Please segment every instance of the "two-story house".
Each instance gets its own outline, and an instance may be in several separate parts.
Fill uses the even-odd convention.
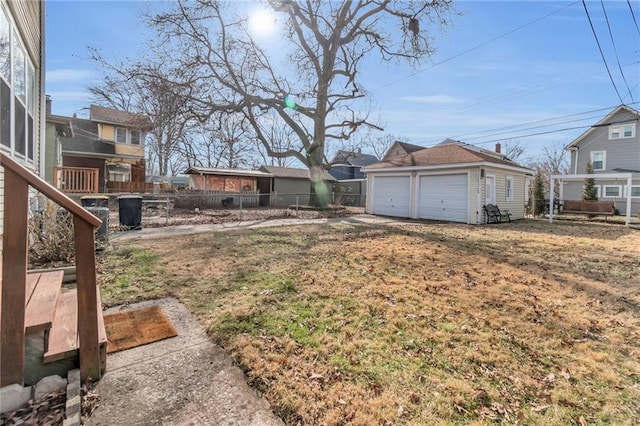
[[[51,100],[47,98],[47,127],[59,128],[61,123],[67,122],[71,123],[71,132],[62,135],[59,131],[47,133],[47,146],[54,152],[60,152],[60,160],[55,164],[52,184],[65,192],[81,193],[86,192],[108,192],[115,182],[145,182],[145,155],[144,148],[145,132],[149,130],[151,123],[148,117],[91,104],[89,119],[51,115]]]
[[[339,150],[334,157],[330,164],[329,174],[330,174],[339,181],[343,180],[360,179],[365,179],[366,177],[361,168],[380,161],[377,157],[373,155],[363,153],[359,150],[355,152],[343,150]]]
[[[582,175],[586,173],[588,163],[592,165],[599,200],[614,202],[617,209],[623,214],[627,209],[627,199],[630,190],[631,208],[631,214],[636,215],[640,210],[640,145],[639,126],[640,112],[626,105],[621,105],[615,109],[568,145],[564,148],[571,154],[570,175]],[[563,180],[562,198],[566,200],[578,200],[582,199],[583,180]],[[632,178],[630,186],[628,175]]]

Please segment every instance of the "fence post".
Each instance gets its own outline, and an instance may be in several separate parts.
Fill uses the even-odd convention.
[[[243,202],[242,204],[243,198],[242,193],[240,193],[240,199],[239,203],[240,213],[240,221],[242,221],[243,217]]]
[[[299,217],[298,212],[299,198],[300,197],[296,195],[296,217]]]

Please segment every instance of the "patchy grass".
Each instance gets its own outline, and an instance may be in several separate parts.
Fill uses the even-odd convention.
[[[450,224],[418,224],[395,226],[324,225],[206,234],[175,239],[138,242],[136,247],[124,247],[105,258],[101,276],[103,300],[110,304],[175,294],[197,314],[215,341],[223,346],[244,369],[251,383],[265,393],[277,413],[289,424],[449,424],[502,422],[528,424],[634,424],[640,416],[640,233],[617,225],[553,223],[529,220],[496,226],[478,227]]]

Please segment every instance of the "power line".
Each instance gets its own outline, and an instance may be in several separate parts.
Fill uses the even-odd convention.
[[[578,3],[580,1],[578,0],[572,3],[571,3],[543,16],[533,20],[484,42],[452,56],[434,64],[429,67],[418,70],[410,74],[373,89],[372,92],[385,88],[405,80],[425,71],[429,70],[480,48],[485,46],[529,26],[572,6]]]
[[[607,25],[610,37],[616,58],[617,63],[623,80],[628,91],[631,101],[634,101],[633,95],[628,84],[624,73],[621,66],[619,57],[615,43],[607,13],[604,4],[603,0],[600,0],[603,12]]]
[[[636,19],[636,17],[630,2],[631,1],[627,0],[627,3],[631,13],[633,20],[635,24],[635,27],[639,35],[640,35],[640,28]]]
[[[581,0],[588,19],[592,32],[594,36],[600,53],[606,69],[611,82],[618,97],[621,103],[621,104],[625,104],[617,88],[613,79],[605,57],[598,38],[589,13],[586,4],[585,0]]]
[[[560,132],[579,129],[583,129],[592,127],[592,125],[587,125],[583,126],[578,126],[565,128],[561,129],[551,130],[543,132],[540,132],[516,136],[519,138],[525,138],[542,135]],[[473,145],[482,145],[497,142],[503,141],[510,138],[499,138],[491,140],[476,143]]]
[[[511,133],[509,132],[501,132],[504,130],[513,130],[514,133],[541,128],[549,127],[601,117],[601,114],[591,117],[586,117],[577,119],[561,121],[545,125],[526,128],[519,128],[522,127],[557,120],[595,113],[605,111],[609,111],[618,106],[619,105],[602,108],[576,113],[539,120],[532,121],[504,127],[469,133],[452,136],[449,138],[456,139],[461,139],[465,136],[473,136],[468,138],[463,138],[466,140],[476,139],[501,135]],[[507,139],[511,139],[551,133],[588,127],[593,127],[593,125],[581,126],[561,129],[551,130],[545,132],[521,135],[515,135],[508,137],[503,137],[488,142],[502,141]],[[441,139],[435,141],[428,141],[422,142],[427,144],[438,143]],[[640,102],[635,102],[627,105],[639,104]],[[489,143],[487,142],[480,142],[479,144]]]

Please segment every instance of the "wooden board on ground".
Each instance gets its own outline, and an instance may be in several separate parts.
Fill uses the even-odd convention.
[[[177,336],[177,332],[158,305],[138,310],[125,311],[103,316],[108,340],[107,349],[107,353],[111,353],[139,346],[168,338]]]

